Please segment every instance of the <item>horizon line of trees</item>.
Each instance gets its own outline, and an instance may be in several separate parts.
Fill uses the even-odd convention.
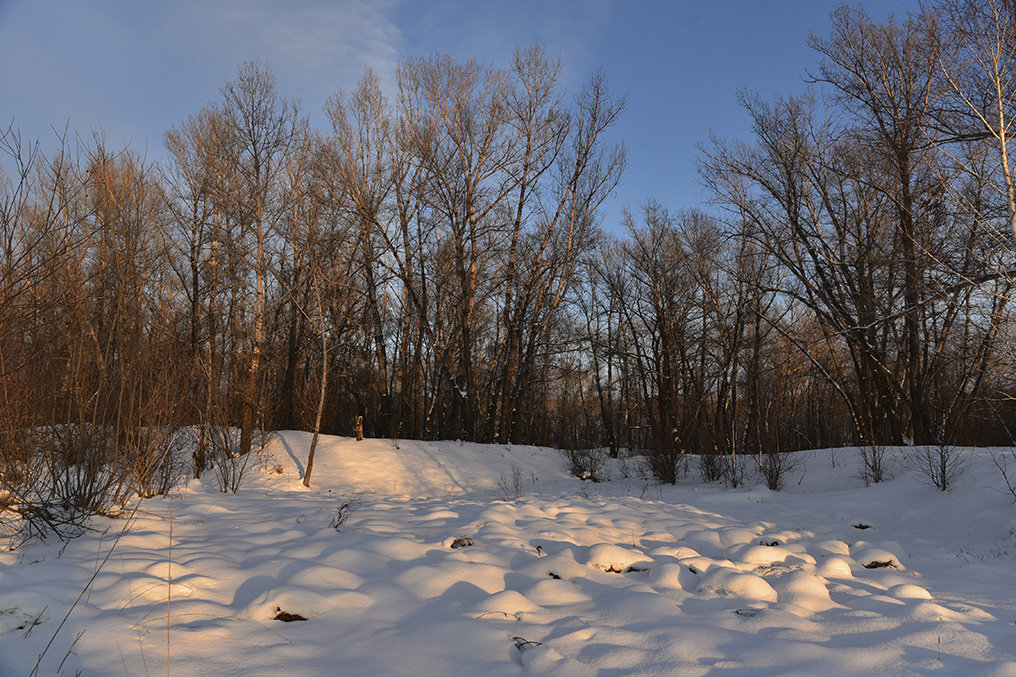
[[[280,97],[271,71],[261,63],[244,63],[212,102],[165,133],[166,160],[149,163],[129,148],[111,152],[98,137],[43,155],[11,126],[0,138],[8,173],[0,179],[0,454],[6,479],[25,473],[34,449],[49,444],[64,461],[51,480],[67,482],[67,467],[143,466],[147,482],[158,473],[158,431],[192,425],[199,431],[192,471],[198,475],[221,453],[245,455],[263,430],[299,429],[349,435],[359,415],[368,436],[632,449],[649,452],[654,473],[672,482],[682,454],[723,457],[852,444],[1012,444],[1015,345],[1012,311],[1016,190],[1010,139],[1016,106],[1016,7],[1003,0],[940,0],[905,18],[876,24],[861,9],[835,9],[830,36],[811,39],[818,61],[804,95],[767,98],[740,95],[754,126],[748,141],[711,140],[702,146],[701,172],[716,211],[676,210],[650,200],[637,212],[625,211],[620,236],[601,228],[600,207],[620,180],[627,154],[609,135],[625,104],[597,72],[574,97],[563,91],[560,64],[539,47],[519,49],[504,68],[437,55],[400,64],[388,100],[378,76],[368,70],[353,92],[337,92],[325,106],[332,129],[313,130],[297,105]],[[236,439],[215,432],[236,427]]]

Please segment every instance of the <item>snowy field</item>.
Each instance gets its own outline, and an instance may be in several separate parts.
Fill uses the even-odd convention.
[[[895,457],[895,480],[867,488],[857,479],[857,450],[804,452],[784,492],[701,484],[694,473],[675,487],[655,485],[616,465],[609,468],[614,480],[595,484],[570,477],[558,451],[529,447],[420,442],[323,438],[310,491],[299,482],[310,436],[290,432],[273,438],[267,467],[251,474],[237,495],[220,493],[211,478],[142,504],[129,531],[117,540],[127,520],[93,519],[95,531],[69,543],[43,542],[0,554],[0,675],[28,675],[48,644],[38,675],[181,675],[811,675],[929,674],[1016,675],[1016,507],[987,451],[971,451],[971,463],[947,494],[923,483]],[[307,620],[274,620],[280,612]]]

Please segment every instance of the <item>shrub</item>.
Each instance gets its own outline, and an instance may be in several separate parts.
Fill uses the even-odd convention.
[[[721,461],[721,476],[726,485],[736,488],[744,484],[746,473],[747,460],[744,455],[732,454],[725,454],[720,457]]]
[[[249,471],[263,461],[258,455],[264,448],[263,444],[258,444],[257,449],[245,454],[239,453],[240,443],[239,430],[234,428],[222,426],[214,426],[209,429],[209,438],[212,455],[212,464],[219,489],[224,493],[236,493]]]
[[[714,453],[704,453],[698,455],[698,469],[701,477],[704,482],[717,482],[724,478],[727,462],[724,454]]]
[[[945,443],[934,445],[928,445],[913,447],[908,452],[908,458],[913,469],[925,480],[930,483],[941,491],[945,491],[952,486],[955,479],[967,466],[969,459],[965,450]]]
[[[523,492],[523,482],[521,469],[518,466],[513,464],[509,472],[502,472],[497,485],[503,500],[508,501],[516,500],[522,496]]]
[[[756,458],[757,470],[760,477],[771,491],[781,491],[784,487],[787,475],[799,467],[799,458],[794,456],[792,452],[778,452],[774,451],[759,454]]]
[[[602,452],[590,449],[572,450],[566,449],[561,451],[569,466],[569,472],[577,478],[594,482],[599,482],[603,479],[601,474],[606,462],[606,457]]]
[[[859,476],[867,487],[874,483],[880,483],[890,478],[888,464],[887,451],[885,447],[880,445],[871,445],[859,448],[862,463]]]
[[[1008,490],[1013,497],[1014,502],[1016,502],[1016,474],[1013,473],[1009,465],[1011,461],[1016,461],[1016,449],[1007,449],[1002,451],[992,452],[992,460],[1002,476]]]

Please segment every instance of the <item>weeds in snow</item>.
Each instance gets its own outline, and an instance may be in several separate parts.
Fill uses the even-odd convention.
[[[497,485],[503,500],[508,501],[516,500],[524,494],[523,488],[522,471],[518,466],[513,464],[510,471],[501,473],[499,480]]]
[[[328,526],[337,532],[341,531],[339,527],[343,525],[352,513],[358,506],[358,502],[352,498],[348,498],[338,505],[333,512]]]

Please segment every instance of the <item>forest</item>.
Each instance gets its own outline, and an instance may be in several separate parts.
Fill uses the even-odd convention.
[[[281,97],[269,66],[244,62],[214,100],[167,131],[160,159],[67,133],[54,153],[10,126],[0,137],[0,481],[9,500],[38,505],[40,488],[83,510],[164,491],[172,475],[167,450],[186,429],[193,443],[189,475],[245,455],[273,430],[352,435],[359,419],[367,437],[554,445],[564,449],[630,449],[647,455],[656,478],[673,483],[682,459],[695,455],[706,478],[719,480],[737,455],[765,455],[778,465],[788,451],[847,445],[1013,445],[1016,339],[1012,302],[1016,278],[1016,178],[1010,138],[1016,113],[1016,7],[1004,0],[940,0],[911,15],[879,23],[857,8],[836,9],[830,34],[811,38],[815,59],[798,94],[765,98],[746,90],[738,95],[754,129],[747,139],[708,138],[701,145],[700,169],[710,202],[696,207],[647,201],[624,212],[621,223],[604,223],[601,207],[623,176],[627,153],[611,127],[624,112],[623,85],[594,72],[579,92],[564,91],[562,65],[545,46],[518,48],[511,63],[492,65],[435,55],[402,62],[390,83],[368,70],[353,91],[337,91],[325,106],[330,129],[313,129],[298,105]]]

